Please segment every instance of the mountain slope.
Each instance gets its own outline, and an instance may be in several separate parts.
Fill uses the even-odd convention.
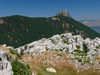
[[[60,18],[60,22],[62,22],[62,24],[60,25],[64,26],[64,28],[66,32],[70,32],[75,35],[76,34],[80,34],[83,38],[90,37],[92,39],[96,37],[100,37],[100,33],[99,35],[98,33],[87,26],[77,21],[72,18],[70,18],[62,16],[56,16]]]
[[[98,32],[100,35],[100,26],[91,26],[91,28]]]
[[[73,34],[78,34],[83,35],[81,36],[85,38],[88,37],[92,38],[99,37],[100,37],[100,35],[96,32],[88,27],[76,21],[70,17],[67,17],[69,16],[65,12],[63,13],[62,11],[62,13],[56,16],[47,18],[40,17],[38,18],[33,18],[17,15],[5,17],[0,18],[0,44],[5,44],[10,45],[16,47],[18,47],[24,45],[33,41],[38,40],[44,37],[47,38],[51,37],[52,35],[59,34],[66,32],[71,32]]]
[[[3,24],[0,24],[0,43],[2,44],[7,43],[5,44],[10,45],[16,47],[26,44],[35,40],[37,40],[44,37],[48,38],[49,37],[55,34],[59,34],[64,32],[63,28],[62,30],[60,25],[60,29],[58,29],[53,26],[47,21],[49,19],[45,18],[32,18],[16,15],[15,16],[11,16],[2,18],[4,22]],[[61,32],[60,30],[61,28]]]

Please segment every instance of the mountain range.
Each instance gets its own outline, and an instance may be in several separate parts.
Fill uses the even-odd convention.
[[[69,33],[69,32],[73,34],[74,35],[80,34],[83,38],[87,38],[88,37],[92,39],[97,38],[95,37],[100,37],[100,33],[99,35],[98,33],[87,26],[77,21],[71,17],[69,13],[63,10],[64,11],[59,12],[56,16],[46,18],[44,17],[29,17],[17,15],[9,16],[5,17],[1,17],[0,20],[0,44],[5,44],[15,47],[15,48],[26,44],[45,37],[46,38],[48,38],[52,36],[52,35],[65,33]]]
[[[86,25],[88,26],[97,32],[100,33],[100,20],[82,20],[79,22],[81,22]]]

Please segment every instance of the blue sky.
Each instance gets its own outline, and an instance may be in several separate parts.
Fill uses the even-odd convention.
[[[20,15],[21,15],[33,17],[48,17],[53,16],[58,12],[62,10],[67,10],[73,18],[78,20],[87,19],[100,19],[100,0],[0,0],[0,17],[4,16],[17,15],[15,14]]]

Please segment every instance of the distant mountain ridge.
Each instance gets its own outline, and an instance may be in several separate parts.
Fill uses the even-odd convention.
[[[90,37],[91,38],[100,37],[100,34],[99,34],[90,28],[79,22],[75,20],[69,16],[70,14],[64,11],[61,11],[58,15],[51,17],[47,18],[43,17],[39,17],[33,18],[17,15],[9,16],[0,18],[0,44],[6,44],[14,47],[18,47],[34,41],[37,40],[38,40],[45,37],[46,38],[48,38],[52,36],[52,35],[65,33],[69,32],[73,34],[73,35],[77,34],[75,35],[79,34],[84,38]]]
[[[91,26],[100,26],[100,20],[98,19],[96,20],[83,20],[79,21],[86,25]]]
[[[100,26],[91,26],[91,28],[98,32],[100,35]]]
[[[100,33],[100,20],[81,20],[80,22],[88,26],[97,32]]]

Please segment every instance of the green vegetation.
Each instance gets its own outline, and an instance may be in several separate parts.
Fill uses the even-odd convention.
[[[32,75],[32,73],[31,73],[29,65],[25,65],[21,63],[16,59],[17,60],[12,61],[11,66],[12,64],[12,69],[14,73],[14,75]]]
[[[69,44],[68,41],[69,40],[63,40],[64,43]]]
[[[15,48],[26,44],[32,42],[36,40],[38,40],[45,37],[46,38],[48,38],[52,36],[52,35],[64,33],[65,31],[70,32],[72,32],[74,34],[79,34],[83,36],[84,38],[89,37],[91,38],[100,37],[100,34],[96,33],[95,31],[84,25],[78,22],[71,18],[69,18],[62,16],[55,16],[57,17],[61,20],[60,21],[56,20],[58,21],[52,20],[52,17],[48,18],[32,18],[23,16],[15,15],[13,16],[4,17],[0,18],[3,19],[4,23],[1,23],[0,26],[0,44],[2,44],[6,43],[8,45],[15,47]],[[66,22],[67,23],[70,24],[68,28],[66,25]],[[62,24],[64,24],[65,25],[63,28]]]
[[[77,47],[75,48],[80,49],[80,46],[78,45],[75,46]]]
[[[90,63],[90,58],[85,56],[87,56],[88,49],[86,45],[87,44],[83,44],[83,51],[79,50],[80,46],[77,45],[76,47],[78,48],[71,53],[75,55],[75,60],[79,61],[77,62],[82,62],[82,64],[86,63]],[[80,58],[80,56],[81,56],[81,57]]]
[[[85,51],[75,50],[71,53],[75,55],[75,60],[78,60],[78,62],[82,62],[83,64],[86,63],[90,63],[90,58],[88,57],[86,57],[86,53],[83,52]],[[79,57],[80,56],[82,57]]]
[[[22,56],[24,54],[24,50],[21,50],[20,56],[21,55]]]
[[[80,46],[76,45],[76,47],[77,49],[72,52],[72,54],[82,56],[86,56],[88,51],[88,49],[86,45],[84,43],[83,46],[83,51],[79,50]]]
[[[74,58],[77,60],[79,61],[77,62],[82,62],[82,59],[77,57]]]
[[[100,48],[100,44],[99,46],[96,46],[96,48]]]
[[[85,55],[87,55],[88,49],[86,45],[84,43],[83,46],[83,51]]]
[[[10,49],[10,52],[15,55],[17,54],[17,51]]]
[[[17,51],[13,50],[10,49],[10,52],[15,55],[16,55],[17,58],[21,58],[21,57],[20,53],[19,55]]]
[[[61,57],[62,55],[63,54],[58,54],[56,55]]]
[[[62,35],[61,37],[63,40],[64,36],[64,35]]]
[[[90,28],[83,24],[71,18],[69,18],[62,16],[58,16],[60,19],[60,21],[69,23],[71,25],[69,27],[65,27],[65,29],[69,32],[73,32],[73,34],[76,34],[74,35],[79,34],[84,38],[89,37],[89,38],[94,39],[96,37],[100,37],[100,34],[96,32]]]
[[[35,46],[33,45],[31,46],[28,47],[31,48]]]
[[[75,56],[79,55],[77,56],[84,56],[84,52],[80,50],[76,49],[78,50],[75,50],[71,53],[74,54]]]
[[[64,32],[64,29],[60,26],[59,25],[57,29],[56,26],[51,23],[48,18],[32,18],[16,15],[12,16],[5,17],[1,18],[3,19],[5,23],[1,24],[0,25],[0,44],[2,44],[6,43],[6,44],[14,47],[18,47],[34,41],[37,40],[38,40],[44,37],[47,38],[48,38],[56,34],[60,34]]]
[[[64,50],[65,49],[60,49],[58,50],[62,52]]]
[[[24,48],[26,50],[28,46],[26,44]]]

